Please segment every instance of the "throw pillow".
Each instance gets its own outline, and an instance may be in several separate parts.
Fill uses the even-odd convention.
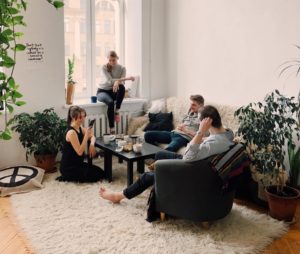
[[[40,168],[32,166],[17,166],[1,169],[0,170],[0,197],[6,196],[17,193],[25,192],[44,187],[41,183],[43,179],[44,174],[44,170]]]
[[[150,105],[151,106],[147,108],[149,109],[144,110],[148,113],[156,114],[160,112],[163,113],[167,112],[166,111],[166,99],[164,98],[160,99],[159,99],[151,101]]]
[[[216,155],[212,157],[211,163],[214,170],[216,171],[223,182],[223,188],[227,187],[228,181],[229,181],[238,176],[242,174],[244,170],[250,163],[250,161],[245,151],[245,147],[241,144],[235,144],[227,151],[221,154]]]
[[[149,113],[149,123],[144,130],[145,131],[155,130],[166,131],[171,131],[173,128],[173,122],[172,124],[173,117],[172,112],[168,113],[159,113],[155,114]]]

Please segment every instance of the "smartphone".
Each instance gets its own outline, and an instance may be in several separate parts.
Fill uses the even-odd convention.
[[[95,122],[95,119],[92,119],[89,123],[88,127],[91,128],[92,128]]]

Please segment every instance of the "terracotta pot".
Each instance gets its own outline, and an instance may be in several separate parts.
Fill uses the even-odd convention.
[[[294,217],[299,199],[300,195],[299,191],[291,187],[286,186],[284,187],[284,191],[285,191],[291,195],[292,196],[280,196],[276,194],[274,194],[276,190],[276,186],[270,186],[266,188],[266,193],[268,201],[269,206],[269,210],[270,216],[276,219],[285,221],[290,222],[294,219]]]
[[[37,167],[39,167],[45,170],[45,173],[52,173],[57,171],[56,166],[55,168],[55,163],[57,154],[53,154],[45,155],[34,154],[34,157],[37,163]]]
[[[73,100],[75,88],[75,84],[74,83],[70,83],[70,81],[67,85],[66,98],[66,104],[69,105],[73,104]]]

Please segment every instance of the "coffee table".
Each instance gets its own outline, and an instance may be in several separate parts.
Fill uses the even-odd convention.
[[[127,161],[127,186],[133,183],[133,163],[137,161],[137,169],[139,173],[144,173],[144,160],[150,158],[154,158],[156,153],[159,151],[163,151],[163,149],[148,143],[143,143],[142,149],[141,153],[136,153],[132,151],[130,152],[123,152],[125,151],[120,152],[116,151],[117,145],[115,141],[113,141],[108,144],[104,144],[103,139],[101,138],[96,138],[95,146],[103,150],[104,152],[104,169],[105,175],[108,181],[112,181],[112,155],[117,156],[121,161],[123,160]]]

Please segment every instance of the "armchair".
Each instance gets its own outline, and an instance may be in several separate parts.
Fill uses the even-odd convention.
[[[158,212],[198,222],[209,222],[223,218],[231,211],[235,194],[234,190],[222,191],[222,181],[215,171],[213,171],[209,159],[199,161],[191,162],[180,160],[160,160],[156,162],[155,196],[156,208]]]

